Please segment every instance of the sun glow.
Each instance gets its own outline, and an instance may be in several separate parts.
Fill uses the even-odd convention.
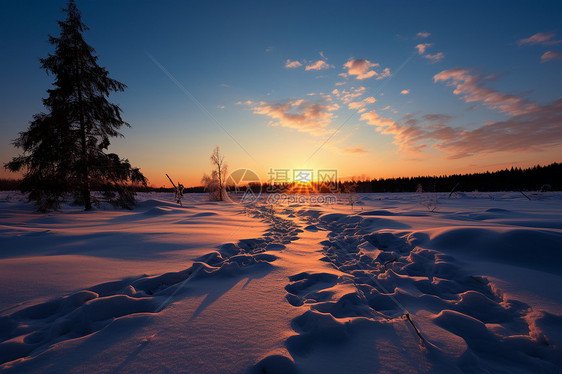
[[[319,192],[317,188],[316,187],[316,183],[312,181],[308,182],[295,181],[287,191],[287,193],[291,193],[308,194],[315,193]]]

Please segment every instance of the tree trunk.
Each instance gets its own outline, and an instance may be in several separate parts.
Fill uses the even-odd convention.
[[[82,92],[80,78],[81,73],[79,56],[76,56],[76,63],[78,72],[76,86],[77,84],[78,101],[80,109],[80,131],[81,149],[82,193],[84,201],[84,207],[86,211],[91,210],[92,206],[91,202],[89,178],[87,145],[86,132],[86,127],[84,115]]]
[[[90,193],[89,176],[87,156],[86,132],[85,128],[84,117],[82,107],[81,98],[81,94],[79,90],[79,100],[81,108],[80,119],[80,128],[81,144],[82,148],[81,153],[82,165],[82,193],[84,201],[84,205],[86,212],[92,208],[91,201]]]
[[[223,194],[222,187],[223,189],[222,182],[222,165],[219,165],[218,168],[219,189],[219,201],[223,201]]]

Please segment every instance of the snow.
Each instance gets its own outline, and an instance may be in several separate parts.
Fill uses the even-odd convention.
[[[178,372],[221,373],[460,372],[559,373],[562,369],[562,193],[533,194],[530,201],[519,193],[421,194],[357,194],[352,207],[344,194],[336,204],[268,204],[266,197],[248,206],[207,201],[206,195],[186,194],[182,208],[174,202],[172,194],[139,194],[139,205],[131,212],[104,206],[87,213],[68,205],[59,212],[39,215],[17,192],[2,192],[0,202],[0,372]]]

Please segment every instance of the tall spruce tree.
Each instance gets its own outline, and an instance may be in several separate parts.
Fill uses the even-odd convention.
[[[40,210],[56,209],[67,194],[73,194],[75,202],[83,205],[86,210],[91,210],[92,204],[91,189],[102,191],[107,199],[114,204],[129,208],[134,204],[134,193],[129,187],[130,183],[146,185],[147,181],[138,168],[133,168],[128,161],[112,153],[106,153],[112,137],[124,136],[118,131],[122,126],[130,126],[122,119],[120,106],[108,102],[110,92],[122,91],[127,87],[122,83],[110,78],[106,69],[98,65],[94,49],[85,42],[82,33],[89,29],[81,22],[81,14],[74,1],[70,0],[67,8],[63,10],[67,15],[67,19],[58,22],[61,30],[59,37],[49,36],[49,42],[56,47],[54,53],[40,60],[42,68],[55,78],[52,89],[47,90],[49,96],[42,101],[48,112],[36,114],[27,131],[21,133],[13,143],[17,147],[23,149],[23,153],[4,166],[11,171],[25,170],[21,189],[29,194],[29,201],[35,201]]]

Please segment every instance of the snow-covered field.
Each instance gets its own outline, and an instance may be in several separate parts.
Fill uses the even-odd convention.
[[[347,195],[340,195],[336,204],[319,204],[307,202],[268,204],[263,200],[245,207],[231,203],[206,202],[206,195],[186,195],[183,208],[174,203],[171,194],[140,194],[137,209],[126,211],[103,207],[87,213],[68,205],[59,213],[39,214],[15,192],[1,192],[0,203],[0,372],[49,372],[326,373],[485,373],[560,373],[562,369],[562,193],[536,194],[529,200],[519,193],[430,194],[358,194],[352,208]]]

